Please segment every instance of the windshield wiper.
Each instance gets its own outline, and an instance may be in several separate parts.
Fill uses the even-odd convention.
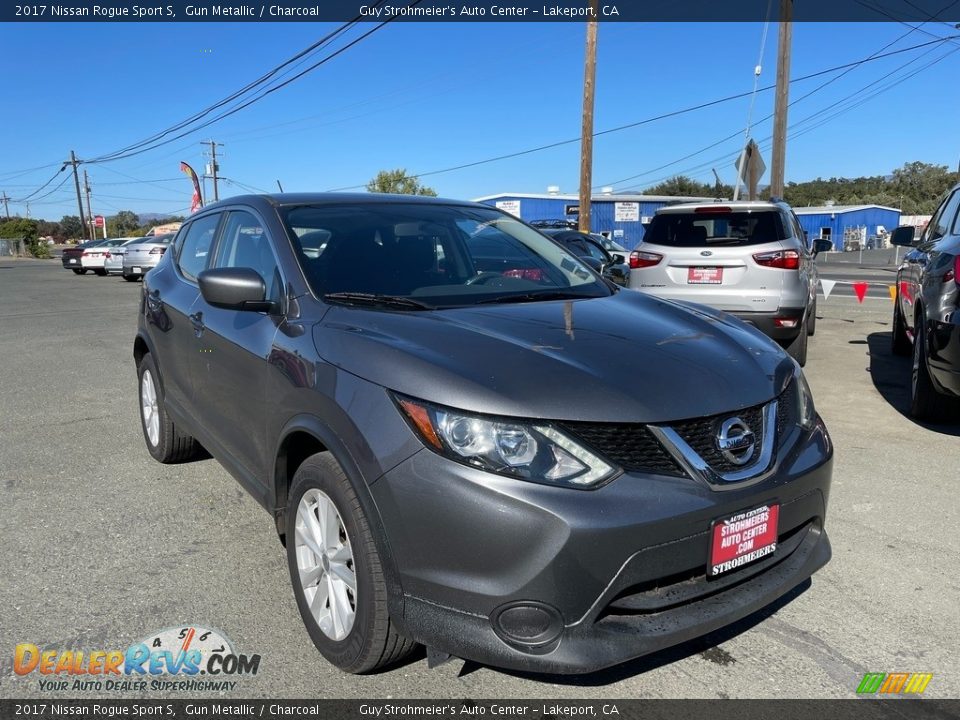
[[[505,295],[479,301],[475,304],[509,303],[518,302],[516,303],[555,300],[582,299],[588,299],[596,296],[585,295],[569,292],[550,290],[512,295]]]
[[[347,304],[388,307],[410,310],[434,310],[433,306],[408,297],[369,293],[353,292],[336,292],[322,295],[323,301]]]

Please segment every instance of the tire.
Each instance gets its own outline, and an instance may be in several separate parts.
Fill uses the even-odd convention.
[[[378,670],[402,659],[416,649],[416,642],[398,635],[388,614],[386,580],[371,529],[352,484],[329,453],[318,453],[307,458],[297,470],[293,479],[286,519],[286,550],[291,580],[297,604],[307,631],[320,653],[332,664],[348,673],[364,673]],[[334,534],[322,532],[319,511],[326,507],[327,528],[336,521]],[[335,614],[341,621],[337,624],[331,597],[339,598],[339,606],[353,612],[352,620],[346,614]],[[353,578],[353,590],[340,576],[344,572]],[[312,583],[308,580],[305,590],[303,574],[317,575]],[[315,616],[309,603],[320,599]],[[321,562],[309,543],[323,553]],[[329,512],[330,507],[335,511],[335,519]],[[307,591],[313,591],[308,601]]]
[[[84,275],[88,272],[88,269],[84,268],[83,268],[79,270],[79,274]]]
[[[817,306],[817,301],[815,297],[808,314],[807,321],[807,333],[809,337],[815,336],[817,316],[816,318]]]
[[[71,268],[74,274],[80,275],[84,273],[83,272],[81,269],[75,268]]]
[[[107,275],[108,274],[106,270],[101,268],[96,268],[98,269],[94,269],[94,273],[98,276],[102,277]]]
[[[900,310],[899,293],[897,293],[893,310],[892,325],[892,330],[891,351],[893,355],[902,356],[909,356],[912,350],[911,343],[906,331],[906,327]]]
[[[134,282],[138,280],[138,276],[132,275],[124,275],[123,277],[126,281],[130,282]]]
[[[807,351],[809,334],[808,333],[808,319],[805,319],[797,336],[791,341],[785,345],[785,349],[788,354],[795,359],[801,367],[805,366],[807,359]]]
[[[197,444],[194,438],[179,431],[169,417],[163,405],[163,397],[159,375],[151,355],[148,353],[142,358],[138,367],[138,405],[140,409],[141,427],[148,450],[153,458],[162,463],[168,464],[182,462],[191,458],[196,454]],[[152,405],[149,415],[145,407],[148,404]]]
[[[953,398],[940,393],[935,388],[929,373],[927,362],[926,333],[926,324],[921,312],[915,324],[915,337],[913,345],[913,363],[910,392],[910,413],[913,418],[934,422],[952,421],[960,417],[960,403]]]

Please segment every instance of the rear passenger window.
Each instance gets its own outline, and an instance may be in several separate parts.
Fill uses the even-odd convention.
[[[192,222],[187,230],[182,243],[177,254],[177,264],[183,276],[194,282],[197,276],[207,265],[209,252],[220,218],[220,213],[204,217]]]

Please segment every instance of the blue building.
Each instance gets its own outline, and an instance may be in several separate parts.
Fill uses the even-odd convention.
[[[794,211],[799,219],[802,228],[807,232],[808,238],[828,238],[833,242],[835,250],[844,251],[844,238],[858,237],[861,243],[866,242],[868,238],[882,236],[891,231],[899,225],[901,212],[897,209],[878,205],[828,205],[817,207],[795,207]]]
[[[649,222],[656,210],[670,203],[709,200],[713,198],[639,195],[633,194],[597,194],[591,198],[591,231],[597,233],[608,232],[613,240],[628,249],[633,249],[642,239],[644,231],[643,225]],[[550,193],[544,194],[504,193],[477,198],[476,201],[495,206],[528,222],[540,220],[577,220],[579,213],[579,195]]]

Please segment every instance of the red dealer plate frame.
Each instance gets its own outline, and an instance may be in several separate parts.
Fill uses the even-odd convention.
[[[771,503],[715,520],[711,525],[709,559],[707,566],[707,575],[713,577],[732,571],[762,558],[768,557],[776,552],[778,534],[779,504]],[[724,531],[731,526],[735,529]]]
[[[692,266],[688,268],[688,276],[687,280],[688,284],[707,284],[711,285],[718,284],[722,284],[723,278],[723,267]]]

